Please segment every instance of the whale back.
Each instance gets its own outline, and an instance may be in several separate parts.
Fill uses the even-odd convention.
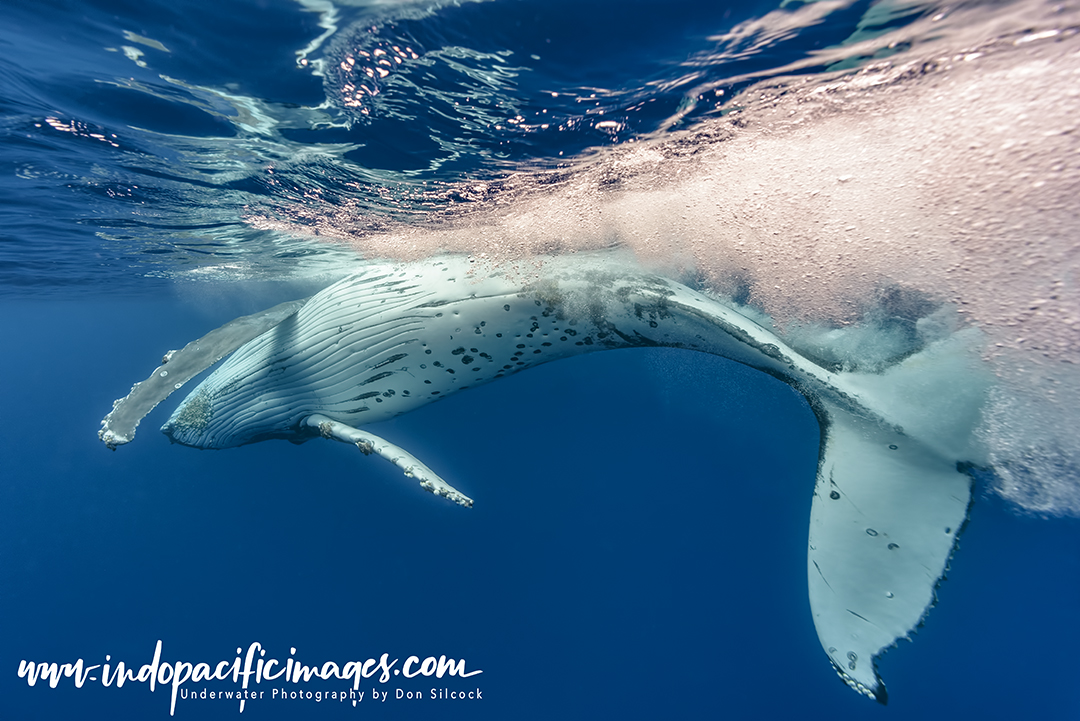
[[[306,439],[312,432],[303,419],[316,413],[352,426],[382,421],[449,395],[550,361],[599,350],[646,346],[686,347],[725,356],[781,376],[809,372],[826,385],[833,376],[798,356],[749,320],[681,284],[606,257],[569,256],[516,267],[489,269],[463,258],[448,258],[404,266],[371,266],[313,296],[297,313],[240,348],[183,402],[162,429],[176,442],[203,448],[225,448],[272,438]]]

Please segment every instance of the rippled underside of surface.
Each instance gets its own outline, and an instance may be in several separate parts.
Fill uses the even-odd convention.
[[[260,10],[242,6],[112,11],[79,6],[88,19],[59,56],[34,7],[16,9],[0,36],[10,49],[0,60],[0,129],[6,146],[0,188],[21,201],[1,208],[3,289],[15,293],[132,292],[179,279],[337,277],[361,258],[414,259],[449,250],[512,264],[536,254],[625,245],[644,263],[769,315],[794,342],[850,364],[893,358],[960,325],[975,324],[987,331],[986,357],[1003,381],[981,429],[1001,493],[1031,511],[1080,513],[1080,446],[1068,429],[1080,426],[1080,293],[1078,281],[1080,62],[1077,11],[1069,5],[1023,2],[958,5],[834,0],[775,8],[628,5],[494,2],[442,6],[340,6],[312,1]]]

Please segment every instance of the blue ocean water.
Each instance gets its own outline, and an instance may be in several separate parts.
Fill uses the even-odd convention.
[[[536,203],[577,198],[576,183],[638,191],[642,171],[608,177],[641,146],[645,165],[705,175],[695,159],[726,145],[719,127],[780,78],[820,82],[881,62],[973,43],[957,26],[923,32],[944,7],[918,3],[489,2],[428,3],[280,2],[11,2],[0,25],[0,406],[7,422],[0,452],[0,707],[4,718],[158,718],[170,714],[169,688],[29,683],[18,675],[22,661],[142,666],[162,643],[162,662],[229,662],[257,642],[269,658],[314,663],[448,655],[483,673],[464,679],[364,680],[365,700],[275,697],[273,683],[244,705],[241,718],[670,718],[795,716],[813,718],[1077,717],[1080,542],[1068,455],[1057,467],[1059,507],[1025,507],[1049,482],[1009,496],[995,470],[980,474],[969,522],[926,624],[878,665],[891,695],[887,709],[854,694],[836,677],[815,636],[806,591],[806,531],[819,443],[817,421],[803,398],[781,382],[728,361],[670,349],[620,351],[572,358],[471,390],[380,425],[378,432],[409,448],[478,501],[469,512],[426,494],[389,465],[339,444],[268,442],[214,453],[175,447],[155,431],[175,402],[150,414],[137,441],[110,454],[94,436],[112,401],[152,370],[160,355],[235,317],[312,293],[368,255],[424,256],[435,230],[535,218]],[[179,697],[176,717],[233,718],[242,712],[236,699]],[[986,29],[986,47],[1038,47],[1044,27],[1029,13],[1031,26]],[[574,238],[539,238],[524,251],[576,249]],[[286,690],[341,692],[349,683],[312,681]],[[430,698],[442,689],[482,691],[482,700]],[[598,243],[636,247],[618,223]],[[186,692],[233,690],[233,683],[191,681]],[[473,239],[466,252],[506,253],[504,245]],[[686,273],[706,284],[724,270],[701,265]],[[750,171],[723,179],[726,188],[759,181]],[[1048,41],[1073,38],[1063,20]],[[751,282],[749,299],[775,307]],[[931,82],[909,73],[899,83]]]

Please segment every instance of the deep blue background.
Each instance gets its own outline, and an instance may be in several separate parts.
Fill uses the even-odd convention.
[[[249,704],[244,717],[257,718],[429,718],[756,717],[797,714],[801,718],[1005,718],[1020,712],[1048,718],[1075,718],[1080,571],[1077,522],[1018,518],[994,498],[979,497],[935,609],[913,640],[888,653],[880,666],[892,699],[887,710],[853,694],[835,676],[817,642],[806,599],[805,540],[817,446],[816,420],[799,396],[773,379],[721,360],[681,351],[618,351],[562,361],[451,398],[372,429],[407,447],[477,500],[469,511],[422,492],[389,464],[333,442],[272,442],[215,453],[172,446],[156,430],[169,411],[159,407],[144,423],[135,442],[110,454],[93,436],[101,417],[134,379],[144,377],[162,352],[241,312],[253,301],[216,297],[192,304],[160,297],[136,302],[5,301],[0,308],[0,335],[6,339],[0,367],[5,424],[0,495],[0,692],[5,718],[156,718],[167,713],[166,690],[28,687],[15,674],[21,659],[148,662],[158,638],[168,659],[217,661],[257,640],[282,659],[293,645],[307,662],[412,654],[463,657],[485,673],[449,687],[481,686],[483,702],[391,701],[379,708],[273,701]],[[201,701],[177,709],[186,718],[234,718],[236,703]],[[431,683],[389,683],[386,688],[430,688]]]

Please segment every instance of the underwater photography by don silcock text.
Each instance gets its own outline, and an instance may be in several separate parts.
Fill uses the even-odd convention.
[[[7,719],[825,719],[1080,718],[1080,379],[1080,3],[1036,0],[670,0],[5,0],[0,5],[0,476],[0,717]]]

